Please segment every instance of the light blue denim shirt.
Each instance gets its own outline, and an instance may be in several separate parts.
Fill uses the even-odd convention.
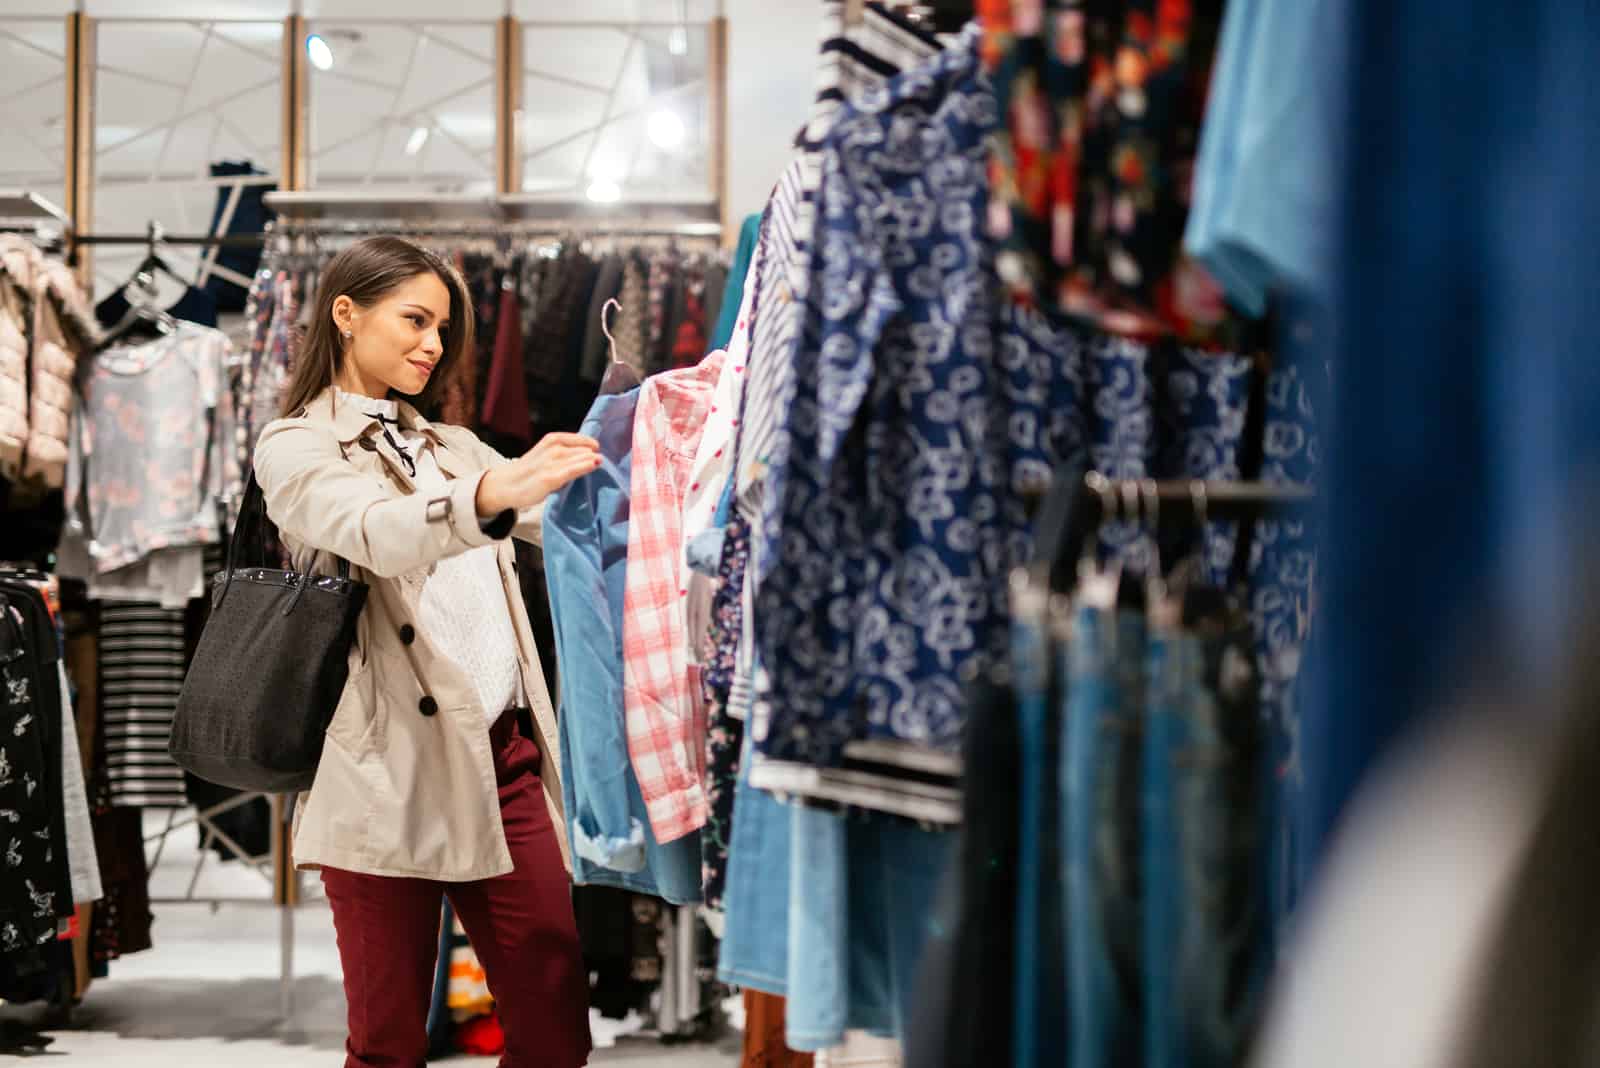
[[[630,502],[632,428],[638,389],[597,398],[580,430],[599,441],[602,464],[598,470],[569,484],[551,498],[544,519],[544,555],[560,671],[560,730],[565,811],[569,823],[574,879],[579,884],[606,885],[658,896],[678,905],[701,901],[699,835],[691,835],[661,847],[651,832],[642,795],[629,758],[623,715],[622,682],[622,623]]]

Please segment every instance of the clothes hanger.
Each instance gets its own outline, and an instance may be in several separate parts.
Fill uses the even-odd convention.
[[[1119,559],[1103,566],[1097,558],[1098,536],[1092,533],[1083,540],[1082,554],[1078,564],[1078,597],[1084,604],[1107,611],[1115,610],[1120,600],[1122,563]],[[1086,483],[1101,500],[1099,525],[1122,519],[1122,502],[1110,480],[1095,471],[1084,477]]]
[[[151,219],[147,225],[147,254],[135,270],[133,275],[125,285],[130,284],[143,275],[160,271],[186,288],[191,285],[190,280],[179,274],[159,253],[159,249],[164,239],[164,229],[160,223]]]
[[[603,377],[599,391],[600,395],[612,395],[622,393],[639,386],[641,381],[638,371],[618,358],[616,340],[610,326],[609,315],[613,308],[620,311],[622,306],[617,298],[611,298],[606,301],[601,310],[601,327],[609,347],[611,361]]]
[[[152,325],[160,336],[170,335],[178,328],[178,320],[158,304],[159,294],[156,279],[157,272],[165,274],[188,290],[193,288],[189,280],[180,275],[160,254],[159,249],[164,237],[164,231],[159,222],[151,220],[147,228],[147,253],[128,280],[117,290],[128,300],[129,308],[118,322],[102,334],[99,352],[126,336],[135,326]]]
[[[129,308],[120,321],[102,334],[101,343],[96,351],[103,351],[126,336],[136,327],[142,324],[152,325],[160,336],[170,335],[178,329],[178,321],[156,303],[159,295],[153,274],[147,271],[138,272],[124,287],[123,292],[129,299]]]

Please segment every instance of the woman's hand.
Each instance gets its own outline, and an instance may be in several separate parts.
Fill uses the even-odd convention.
[[[519,458],[490,469],[480,481],[476,497],[476,511],[481,518],[489,518],[509,509],[520,512],[541,502],[549,495],[575,479],[596,470],[601,463],[596,440],[585,436],[568,433],[551,433],[542,438],[536,446]]]

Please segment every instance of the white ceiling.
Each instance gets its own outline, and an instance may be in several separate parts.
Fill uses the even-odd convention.
[[[88,0],[81,6],[98,20],[95,231],[139,232],[154,217],[173,232],[205,230],[216,203],[217,188],[206,176],[210,161],[244,158],[273,173],[280,163],[282,21],[294,0]],[[526,190],[576,198],[596,176],[617,181],[626,196],[702,196],[710,189],[706,21],[723,9],[722,0],[514,0],[510,7],[525,26],[523,145]],[[335,51],[333,70],[312,72],[313,187],[485,192],[493,188],[493,21],[507,11],[505,0],[452,0],[442,20],[439,0],[303,0],[299,8]],[[817,16],[815,0],[727,0],[732,49],[729,76],[732,167],[737,211],[757,210],[787,156],[790,137],[806,112],[814,76]],[[0,0],[0,187],[23,187],[63,200],[64,21],[72,0]],[[646,135],[648,117],[662,108],[679,114],[688,133],[682,148],[663,151]],[[680,20],[689,24],[687,55],[669,49],[670,26]],[[406,152],[420,126],[429,132],[418,152]],[[624,30],[606,23],[650,23]],[[123,257],[107,253],[108,270]]]

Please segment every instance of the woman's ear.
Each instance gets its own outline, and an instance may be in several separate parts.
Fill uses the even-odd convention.
[[[332,315],[335,327],[342,336],[347,336],[352,332],[355,312],[355,302],[348,296],[342,294],[336,297],[332,305]]]

